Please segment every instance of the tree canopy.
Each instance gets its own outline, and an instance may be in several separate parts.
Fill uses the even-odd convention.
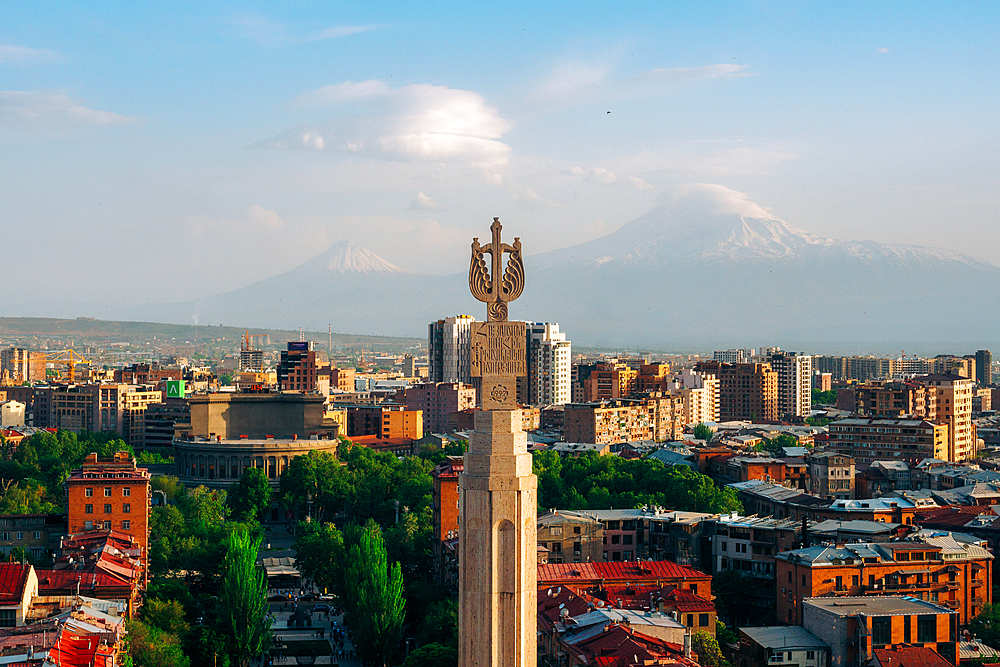
[[[655,505],[679,510],[718,513],[743,511],[733,489],[717,487],[711,479],[685,466],[666,466],[658,460],[646,459],[624,459],[618,456],[589,453],[573,458],[561,458],[556,452],[534,453],[534,472],[538,476],[539,504],[541,508],[591,509],[636,508],[645,505]]]
[[[268,647],[271,636],[272,621],[268,612],[266,576],[262,569],[256,567],[256,560],[261,540],[260,536],[253,536],[244,528],[237,528],[230,537],[225,563],[225,576],[223,586],[223,603],[233,640],[233,656],[238,667],[246,667]]]
[[[237,484],[230,488],[227,498],[227,502],[236,520],[243,521],[266,520],[270,509],[272,493],[271,485],[264,471],[259,468],[247,468],[243,472]]]
[[[703,423],[700,423],[693,427],[693,434],[696,439],[710,441],[714,434],[710,427]]]
[[[347,613],[345,621],[352,633],[352,639],[362,663],[387,665],[394,657],[403,633],[404,607],[402,570],[399,563],[389,567],[381,529],[373,519],[369,519],[363,528],[355,528],[348,532],[350,544],[346,578],[354,585],[354,594],[343,598]]]

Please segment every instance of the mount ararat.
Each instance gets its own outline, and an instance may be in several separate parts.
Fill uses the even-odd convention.
[[[558,322],[574,343],[687,351],[736,346],[779,345],[787,349],[845,353],[872,350],[916,349],[965,352],[989,345],[996,335],[995,305],[1000,301],[1000,268],[957,253],[920,246],[836,240],[814,236],[783,221],[738,193],[722,186],[699,184],[678,189],[671,199],[603,238],[525,258],[526,286],[522,298],[511,305],[511,319]],[[349,241],[341,241],[297,268],[233,291],[190,302],[145,305],[120,312],[122,318],[189,324],[193,319],[243,326],[325,329],[328,322],[343,332],[425,337],[428,322],[462,312],[484,317],[484,306],[469,295],[466,274],[439,276],[407,272]],[[526,250],[530,249],[531,237],[521,238]]]

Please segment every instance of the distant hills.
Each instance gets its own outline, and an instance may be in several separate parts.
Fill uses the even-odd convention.
[[[855,353],[868,351],[965,352],[988,346],[997,337],[1000,268],[960,254],[919,246],[821,238],[788,224],[734,191],[715,185],[690,185],[669,201],[602,238],[525,258],[527,284],[522,298],[511,306],[511,318],[556,321],[576,344],[636,347],[675,351],[699,351],[722,347],[772,345],[808,351]],[[335,330],[424,338],[428,321],[463,312],[483,317],[485,307],[470,296],[465,273],[442,277],[408,272],[353,243],[342,241],[297,268],[233,291],[183,303],[143,305],[115,314],[123,319],[187,323],[194,319],[243,326],[324,329],[331,322]],[[530,252],[531,238],[521,238]]]

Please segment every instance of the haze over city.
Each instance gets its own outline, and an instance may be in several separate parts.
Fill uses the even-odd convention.
[[[91,315],[73,304],[119,307],[199,299],[293,269],[343,238],[353,241],[407,271],[440,275],[464,271],[470,242],[498,214],[510,235],[522,236],[528,256],[602,237],[661,205],[682,223],[688,209],[751,206],[821,238],[931,246],[1000,264],[1000,231],[997,227],[997,8],[989,2],[936,6],[799,3],[652,3],[623,12],[617,6],[441,5],[399,4],[358,7],[207,4],[162,7],[59,3],[6,4],[0,11],[0,146],[5,228],[40,242],[4,243],[0,252],[7,271],[20,277],[18,291],[4,294],[0,305],[49,303],[14,314]],[[67,281],[63,267],[87,266],[87,281]]]

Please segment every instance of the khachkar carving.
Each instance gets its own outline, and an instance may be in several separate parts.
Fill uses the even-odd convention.
[[[525,375],[525,323],[507,321],[508,303],[519,297],[525,284],[519,239],[511,246],[500,241],[501,224],[495,217],[492,227],[493,241],[483,247],[474,239],[469,285],[474,297],[488,304],[488,321],[473,324],[471,347],[471,375],[481,378],[482,411],[477,412],[460,481],[460,595],[459,666],[464,667],[535,667],[537,661],[536,634],[537,563],[536,540],[537,483],[516,403],[516,378]],[[485,254],[491,254],[492,268],[488,270]],[[509,256],[504,268],[504,254]]]
[[[480,247],[478,237],[473,240],[469,279],[471,292],[479,300],[487,303],[488,322],[473,323],[471,331],[471,376],[481,378],[481,399],[483,410],[516,409],[516,378],[526,375],[525,355],[526,335],[524,322],[507,322],[508,303],[518,298],[524,288],[524,271],[519,238],[515,238],[513,245],[501,243],[501,223],[495,217],[491,226],[492,242]],[[491,254],[492,271],[488,270],[484,254]],[[510,256],[504,268],[504,253]]]

